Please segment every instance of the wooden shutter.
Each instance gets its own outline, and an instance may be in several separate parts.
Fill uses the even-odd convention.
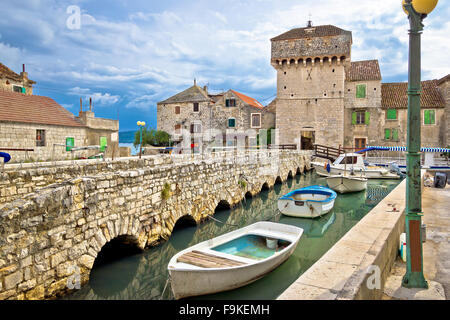
[[[385,129],[385,140],[390,140],[391,134],[391,130],[389,129]]]
[[[390,120],[396,120],[397,118],[397,110],[395,109],[388,109],[387,112],[387,119]]]
[[[429,116],[430,124],[435,124],[435,110],[429,110]]]
[[[365,112],[365,124],[368,125],[370,124],[370,112]]]
[[[356,112],[352,112],[352,125],[356,125],[357,119],[357,114]]]
[[[392,140],[394,141],[398,141],[398,129],[392,129]]]
[[[100,151],[103,152],[104,152],[107,146],[107,137],[100,137]]]
[[[72,137],[67,137],[66,140],[66,151],[71,151],[71,150],[74,146],[74,138]]]
[[[366,96],[366,85],[364,84],[360,84],[362,85],[357,85],[356,88],[356,97],[359,98],[365,98]]]

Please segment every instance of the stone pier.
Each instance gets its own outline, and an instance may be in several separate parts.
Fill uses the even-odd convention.
[[[290,176],[310,168],[310,156],[307,152],[284,150],[264,150],[238,153],[218,153],[213,156],[167,155],[120,159],[112,161],[61,162],[56,164],[40,164],[38,168],[7,167],[0,180],[0,291],[0,299],[42,299],[51,298],[70,292],[78,283],[82,285],[86,283],[95,260],[104,245],[116,238],[125,239],[143,249],[157,244],[169,238],[176,222],[181,218],[189,217],[198,224],[215,213],[215,208],[222,202],[234,207],[246,196],[258,194],[262,188],[272,187],[277,179],[284,181]]]

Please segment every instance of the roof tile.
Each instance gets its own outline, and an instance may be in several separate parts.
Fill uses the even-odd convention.
[[[395,108],[400,109],[408,107],[408,94],[407,96],[408,82],[402,83],[382,83],[381,90],[382,88],[382,108]],[[438,89],[437,84],[438,80],[430,80],[426,81],[422,81],[422,93],[420,98],[421,108],[445,108],[445,102],[441,94]]]
[[[346,68],[346,81],[363,81],[380,80],[382,79],[379,65],[378,60],[367,60],[361,61],[351,62],[350,67]]]

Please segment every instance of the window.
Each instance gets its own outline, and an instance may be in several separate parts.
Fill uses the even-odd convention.
[[[361,150],[366,148],[366,138],[355,138],[355,146],[356,150]]]
[[[71,151],[74,146],[74,138],[72,137],[67,137],[66,140],[66,151]]]
[[[362,111],[357,111],[352,113],[352,124],[355,125],[363,125],[361,124],[369,125],[370,121],[370,112]]]
[[[397,141],[399,140],[398,129],[396,128],[389,128],[391,129],[386,128],[385,131],[384,135],[384,139],[387,140]]]
[[[366,86],[365,84],[361,84],[356,86],[356,98],[366,98]]]
[[[202,131],[202,127],[200,123],[194,123],[192,124],[191,125],[191,133],[201,133]]]
[[[251,114],[251,127],[254,128],[260,128],[261,126],[261,114],[257,113],[258,114]]]
[[[424,110],[424,124],[427,125],[434,125],[435,123],[435,110]]]
[[[357,157],[350,157],[346,156],[348,157],[343,158],[340,164],[356,164],[357,162]]]
[[[175,134],[181,134],[181,124],[176,124],[175,127]]]
[[[176,106],[175,109],[175,114],[180,114],[180,106]]]
[[[235,107],[236,105],[236,100],[233,98],[229,99],[226,99],[225,102],[226,107]]]
[[[36,130],[36,146],[38,147],[42,146],[46,146],[45,137],[45,130],[38,130],[40,129]]]
[[[236,122],[235,118],[229,118],[228,121],[228,127],[233,128],[236,126]]]
[[[395,109],[388,109],[386,112],[386,119],[389,120],[397,120],[397,110]]]
[[[21,86],[13,85],[13,91],[15,92],[22,93],[26,93],[26,89],[25,88]]]
[[[194,103],[193,106],[193,112],[199,112],[199,103]]]
[[[105,151],[107,147],[107,137],[102,136],[101,138],[100,136],[100,152],[105,152]]]

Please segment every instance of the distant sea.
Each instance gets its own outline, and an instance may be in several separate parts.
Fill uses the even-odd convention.
[[[131,149],[131,155],[137,155],[138,153],[138,145],[136,148],[133,146],[135,131],[122,131],[124,132],[119,132],[119,146],[130,147]]]

